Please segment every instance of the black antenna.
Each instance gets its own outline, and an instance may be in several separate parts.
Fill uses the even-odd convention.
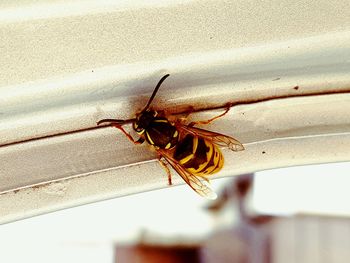
[[[161,85],[168,76],[170,76],[170,74],[167,74],[161,78],[154,90],[147,104],[143,110],[142,111],[142,112],[147,110],[154,98],[157,92]]]
[[[103,119],[99,121],[98,120],[97,125],[99,125],[103,123],[115,124],[116,125],[121,126],[125,124],[131,123],[135,121],[135,119],[122,120],[118,119]],[[157,92],[161,85],[168,76],[170,76],[170,74],[167,74],[161,78],[154,90],[147,104],[143,110],[140,112],[143,112],[147,110],[154,98]]]

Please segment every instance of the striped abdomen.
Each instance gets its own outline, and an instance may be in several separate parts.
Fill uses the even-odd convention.
[[[199,176],[204,176],[212,174],[218,172],[222,168],[224,161],[223,156],[220,150],[216,145],[211,142],[200,137],[195,136],[190,134],[187,134],[184,139],[180,140],[177,144],[173,157],[188,171],[193,174]]]

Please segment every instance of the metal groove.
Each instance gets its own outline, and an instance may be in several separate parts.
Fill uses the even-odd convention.
[[[322,96],[336,94],[346,94],[350,93],[350,87],[348,91],[340,90],[336,90],[321,92],[316,92],[305,94],[295,94],[279,96],[272,96],[259,99],[250,100],[234,102],[229,102],[219,106],[214,107],[202,108],[195,108],[190,112],[196,113],[206,111],[222,109],[232,104],[231,108],[234,108],[235,106],[250,105],[269,101],[283,99],[299,97]],[[19,144],[40,140],[67,135],[91,130],[102,129],[111,125],[101,125],[99,126],[93,127],[71,131],[64,132],[30,139],[4,144],[1,144],[0,147],[6,147]],[[171,115],[180,115],[185,114],[189,112],[188,110],[185,111],[175,112]],[[299,86],[294,86],[297,87]]]

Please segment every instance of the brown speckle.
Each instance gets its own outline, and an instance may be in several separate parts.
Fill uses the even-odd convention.
[[[265,154],[267,152],[263,151],[262,150],[262,154]]]
[[[296,86],[292,89],[297,90],[299,89],[299,86]]]
[[[57,195],[61,196],[64,195],[67,189],[66,184],[65,184],[61,182],[48,182],[46,183],[40,184],[31,186],[31,189],[34,191],[40,190],[47,194],[52,195]]]
[[[39,184],[40,185],[36,185],[32,186],[32,189],[35,190],[39,189],[43,186]]]

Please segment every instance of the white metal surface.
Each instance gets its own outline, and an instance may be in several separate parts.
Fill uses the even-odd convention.
[[[227,102],[235,103],[229,114],[207,128],[237,137],[247,148],[238,154],[225,151],[226,165],[219,177],[278,167],[315,163],[345,161],[350,159],[350,122],[348,116],[350,109],[350,12],[346,1],[301,1],[280,6],[278,1],[267,3],[243,1],[236,2],[216,1],[179,1],[171,5],[164,1],[155,1],[153,5],[119,5],[105,0],[106,7],[90,1],[67,5],[57,1],[50,4],[42,2],[11,7],[3,4],[0,12],[1,48],[0,103],[1,107],[0,122],[0,223],[81,204],[167,186],[166,176],[146,146],[135,147],[116,130],[108,127],[96,127],[96,121],[106,117],[129,118],[144,105],[158,80],[163,74],[170,73],[170,77],[163,85],[154,102],[154,106],[177,112],[191,105],[200,110],[223,107]],[[206,111],[197,113],[196,118],[205,118],[219,111]],[[45,10],[49,7],[55,7],[49,15],[34,10]],[[175,183],[182,182],[174,175]]]

